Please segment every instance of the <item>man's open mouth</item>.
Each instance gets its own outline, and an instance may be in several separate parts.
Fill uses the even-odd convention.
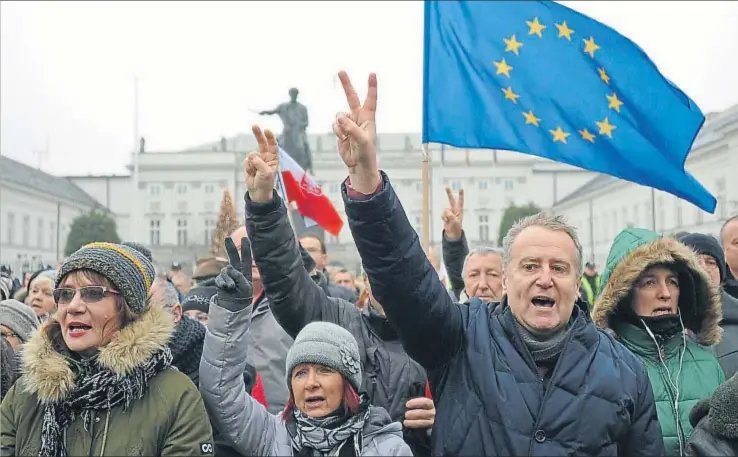
[[[553,298],[542,296],[537,296],[532,299],[532,303],[536,306],[541,307],[545,307],[549,308],[555,306],[556,302]]]

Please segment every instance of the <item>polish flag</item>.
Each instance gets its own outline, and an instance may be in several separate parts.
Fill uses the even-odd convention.
[[[299,212],[305,219],[306,226],[317,225],[333,235],[338,236],[343,226],[343,222],[336,209],[328,197],[324,195],[321,188],[299,165],[289,154],[280,147],[279,149],[281,182],[276,183],[284,188],[277,190],[282,194],[282,198],[291,203],[295,203]]]

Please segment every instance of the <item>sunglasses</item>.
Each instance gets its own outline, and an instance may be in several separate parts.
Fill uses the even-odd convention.
[[[105,297],[111,294],[119,294],[119,292],[103,286],[86,286],[78,289],[70,288],[60,288],[54,289],[53,294],[54,299],[57,304],[69,304],[74,298],[78,290],[79,291],[81,300],[86,304],[90,304],[99,302]]]

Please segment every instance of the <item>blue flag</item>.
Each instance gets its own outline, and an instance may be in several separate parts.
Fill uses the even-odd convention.
[[[704,121],[704,116],[694,102],[661,74],[655,65],[637,45],[612,29],[586,16],[554,2],[511,1],[425,1],[423,142],[445,144],[461,148],[502,149],[535,155],[659,189],[691,202],[705,211],[714,212],[717,201],[697,180],[684,170],[684,163],[693,142]]]

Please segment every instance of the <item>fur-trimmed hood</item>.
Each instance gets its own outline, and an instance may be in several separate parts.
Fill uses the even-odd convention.
[[[722,307],[719,289],[711,284],[709,278],[699,265],[697,256],[695,252],[675,239],[667,237],[663,238],[654,232],[643,229],[625,229],[617,236],[610,251],[602,278],[603,289],[596,300],[592,312],[592,319],[598,327],[612,329],[615,311],[622,300],[628,296],[641,273],[651,265],[676,263],[686,268],[694,279],[695,303],[697,308],[691,313],[682,312],[685,327],[694,332],[699,343],[705,345],[714,345],[721,340],[722,330],[719,325],[722,318]]]
[[[57,351],[55,347],[67,347],[62,341],[51,342],[46,329],[58,322],[55,317],[44,323],[24,347],[22,355],[22,376],[19,381],[23,383],[23,387],[26,392],[37,395],[41,403],[52,402],[65,398],[74,387],[75,377],[71,366],[74,362],[70,357]],[[118,374],[126,375],[134,368],[142,364],[154,354],[167,346],[173,330],[173,321],[159,305],[151,304],[148,309],[133,322],[121,329],[111,342],[99,349],[98,362]]]

